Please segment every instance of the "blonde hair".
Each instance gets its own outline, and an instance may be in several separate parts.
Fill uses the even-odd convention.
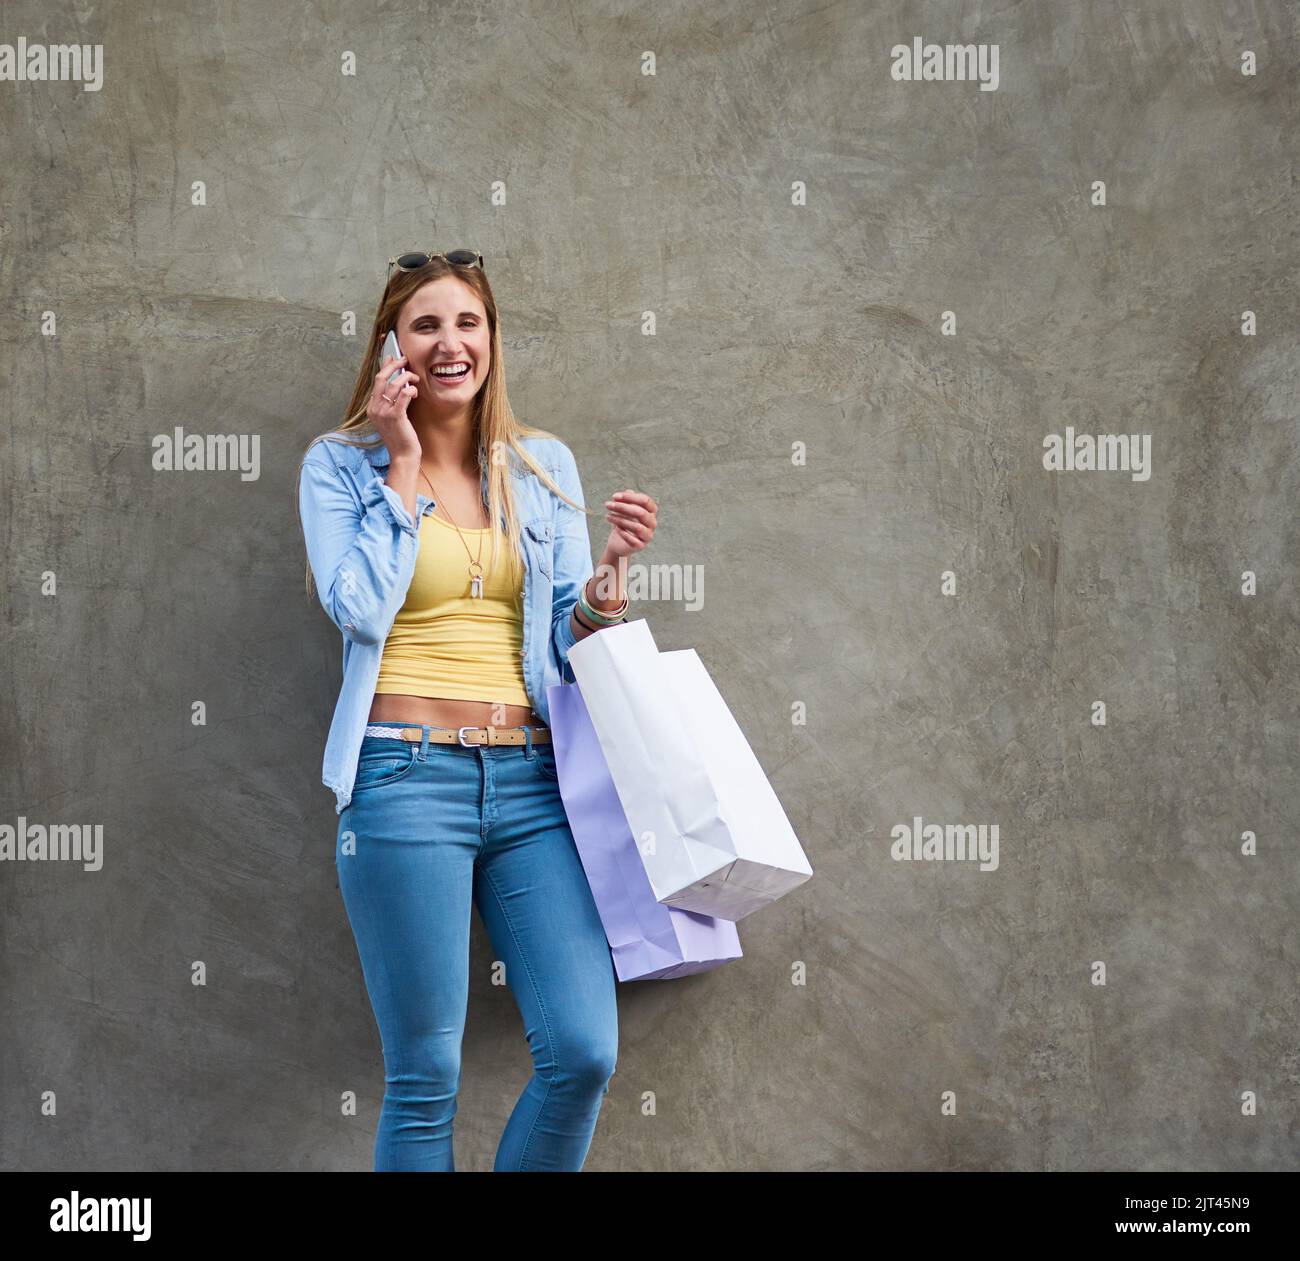
[[[507,453],[511,452],[565,503],[587,515],[600,515],[571,501],[520,443],[522,437],[558,438],[554,433],[521,423],[513,413],[507,397],[497,305],[483,269],[475,265],[453,264],[438,256],[413,272],[394,270],[383,290],[346,413],[341,425],[314,438],[307,449],[324,439],[364,448],[383,444],[366,415],[380,361],[381,346],[389,330],[394,330],[402,307],[420,287],[451,274],[473,289],[484,305],[490,329],[490,361],[488,373],[473,402],[480,469],[488,467],[488,505],[491,534],[490,569],[505,538],[516,541],[504,549],[511,586],[518,591],[524,562],[517,546],[520,530]],[[313,594],[313,577],[309,559],[306,566],[307,595]],[[373,437],[349,438],[359,430]],[[487,461],[488,452],[500,453],[500,458]]]

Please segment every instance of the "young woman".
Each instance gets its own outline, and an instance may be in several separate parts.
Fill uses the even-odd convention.
[[[584,1161],[618,1053],[615,979],[610,951],[565,817],[548,726],[547,686],[561,682],[573,643],[625,619],[627,557],[647,546],[656,528],[657,506],[649,496],[625,489],[604,502],[610,535],[593,570],[585,504],[573,454],[555,435],[518,423],[507,401],[497,307],[478,253],[458,251],[393,259],[346,417],[339,428],[312,441],[300,471],[299,504],[309,563],[321,603],[343,635],[343,684],[326,745],[323,779],[337,799],[336,869],[382,1043],[386,1089],[375,1142],[374,1169],[452,1171],[452,1137],[467,1000],[471,904],[477,907],[524,1022],[534,1070],[506,1125],[494,1169],[577,1171]],[[394,330],[403,354],[380,363],[381,343]]]

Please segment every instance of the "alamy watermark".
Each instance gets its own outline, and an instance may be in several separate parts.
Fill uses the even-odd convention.
[[[84,91],[99,92],[103,83],[103,45],[57,45],[29,44],[25,36],[20,36],[16,44],[0,44],[0,81],[82,81]]]
[[[891,857],[896,861],[978,861],[980,871],[995,871],[998,867],[999,824],[924,824],[921,816],[915,816],[910,824],[898,823],[891,830]]]
[[[688,611],[698,611],[703,603],[704,568],[701,564],[650,563],[628,563],[626,570],[626,592],[630,602],[661,601],[682,602]],[[613,599],[615,576],[614,567],[601,565],[596,571],[596,598],[602,600]]]
[[[1043,437],[1043,468],[1049,471],[1129,471],[1133,481],[1147,481],[1152,473],[1151,452],[1152,434],[1076,434],[1072,426],[1066,426],[1064,436],[1053,433]]]
[[[185,434],[182,426],[175,426],[172,434],[158,434],[151,441],[153,452],[152,466],[155,471],[221,471],[240,470],[242,481],[256,481],[260,475],[260,435],[236,434]]]
[[[980,81],[980,91],[997,91],[999,84],[999,44],[942,45],[925,43],[922,37],[915,36],[910,45],[901,44],[891,47],[891,77],[897,81]]]
[[[151,1197],[83,1197],[74,1189],[69,1197],[60,1197],[52,1200],[49,1227],[52,1232],[110,1232],[130,1234],[135,1242],[151,1240]]]
[[[16,827],[7,823],[0,823],[0,861],[59,861],[82,862],[86,871],[99,871],[102,867],[103,824],[29,824],[25,816],[18,816]]]

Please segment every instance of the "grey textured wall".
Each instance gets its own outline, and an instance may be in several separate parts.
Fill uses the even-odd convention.
[[[642,602],[661,648],[696,647],[771,776],[817,873],[799,890],[740,924],[745,959],[694,979],[620,986],[620,1056],[587,1169],[1275,1169],[1296,1164],[1299,1128],[1296,550],[1296,6],[1277,2],[761,4],[5,3],[0,41],[103,44],[104,84],[0,81],[5,606],[0,824],[102,824],[104,865],[0,864],[5,1071],[0,1087],[0,1160],[7,1169],[367,1169],[383,1084],[379,1043],[332,865],[336,815],[318,768],[340,676],[340,637],[305,591],[294,491],[302,448],[338,420],[360,354],[342,313],[372,314],[389,252],[468,245],[482,249],[503,311],[507,375],[519,415],[560,433],[577,452],[589,502],[627,485],[659,500],[660,532],[642,561],[704,567],[704,603]],[[476,918],[457,1165],[484,1170],[529,1067],[521,1025]],[[913,40],[998,45],[999,83],[894,80],[889,49]],[[154,471],[152,439],[173,429],[260,438],[260,473]],[[916,818],[943,825],[999,825],[997,868],[892,857],[893,829]],[[1150,475],[1044,468],[1044,437],[1076,433],[1151,435]],[[338,1115],[344,1090],[359,1092],[360,1115]]]

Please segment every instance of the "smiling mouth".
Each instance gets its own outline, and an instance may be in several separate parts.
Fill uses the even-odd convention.
[[[434,381],[449,383],[455,383],[463,381],[470,375],[470,369],[468,365],[462,364],[454,371],[442,371],[437,369],[431,370],[430,374]]]

